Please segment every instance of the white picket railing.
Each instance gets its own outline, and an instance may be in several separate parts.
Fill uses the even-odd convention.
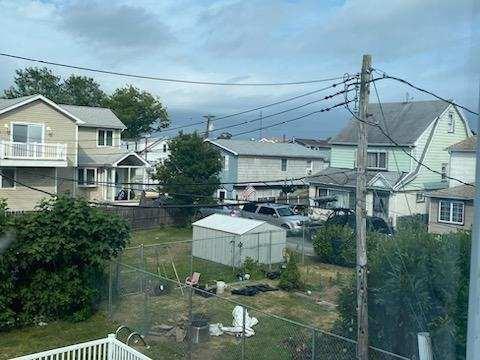
[[[138,351],[116,339],[114,334],[109,334],[107,338],[100,339],[64,347],[14,358],[10,360],[128,360],[153,360]]]
[[[67,150],[66,144],[56,143],[30,143],[6,141],[0,141],[0,158],[7,159],[29,159],[52,160],[66,160]]]

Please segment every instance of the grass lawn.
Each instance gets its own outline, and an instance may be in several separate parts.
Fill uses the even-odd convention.
[[[122,294],[132,293],[117,299],[112,323],[102,311],[85,322],[75,323],[57,321],[42,327],[36,326],[0,333],[0,360],[30,353],[103,337],[115,331],[120,323],[139,330],[148,329],[153,325],[166,324],[184,324],[188,314],[188,297],[175,286],[168,295],[155,296],[139,293],[140,275],[124,268],[120,272],[119,288]],[[249,311],[250,315],[259,319],[259,324],[255,327],[256,335],[246,340],[246,354],[257,359],[270,359],[274,350],[277,359],[288,359],[292,357],[285,343],[286,339],[299,336],[306,344],[311,342],[311,331],[267,315],[273,314],[328,331],[338,316],[334,304],[339,282],[353,270],[321,264],[307,257],[305,264],[299,267],[308,289],[313,291],[312,297],[305,297],[281,291],[262,293],[252,297],[236,296],[226,292],[223,297],[249,305],[262,311]],[[166,246],[150,246],[154,244],[187,240],[191,240],[191,228],[160,228],[134,232],[129,246],[134,247],[144,243],[144,265],[139,247],[124,252],[121,261],[156,274],[166,275],[170,279],[176,278],[172,260],[181,283],[190,272],[190,243],[182,243]],[[193,312],[204,317],[211,323],[219,322],[231,326],[234,304],[222,299],[202,297],[193,295]],[[213,337],[207,344],[195,346],[194,359],[212,358],[219,359],[235,358],[241,354],[241,341],[231,336]],[[186,342],[176,342],[174,338],[160,337],[148,339],[151,347],[147,354],[155,358],[182,358],[187,348]],[[216,280],[223,280],[231,283],[236,280],[231,267],[194,258],[193,269],[201,273],[201,281],[212,284]],[[278,282],[261,278],[261,282],[276,286]],[[152,282],[159,280],[153,277]],[[143,353],[146,349],[139,348]]]

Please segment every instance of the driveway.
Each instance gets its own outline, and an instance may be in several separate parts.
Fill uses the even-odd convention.
[[[302,236],[298,237],[294,236],[296,237],[287,237],[287,246],[288,248],[296,251],[301,253],[302,251],[302,245],[303,245],[305,253],[305,255],[315,256],[315,253],[313,247],[312,242],[306,239],[305,240],[304,244],[301,243],[303,243]]]

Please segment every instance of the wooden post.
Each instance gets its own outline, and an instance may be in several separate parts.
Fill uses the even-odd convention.
[[[368,360],[369,341],[368,332],[368,322],[367,261],[366,234],[366,173],[367,151],[367,124],[366,126],[369,95],[369,86],[371,63],[371,55],[363,55],[362,69],[360,79],[360,87],[358,121],[357,171],[356,192],[356,230],[357,240],[356,244],[357,272],[357,356],[358,360]]]
[[[417,334],[418,344],[419,356],[419,360],[433,360],[433,355],[431,345],[431,341],[430,334],[427,332],[422,332]]]

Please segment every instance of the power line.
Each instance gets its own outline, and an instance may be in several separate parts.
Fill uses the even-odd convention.
[[[1,52],[0,56],[33,62],[49,65],[86,71],[104,74],[120,76],[125,77],[151,80],[167,82],[192,84],[201,85],[230,86],[275,86],[298,85],[311,84],[342,79],[342,76],[332,77],[320,79],[284,82],[264,83],[242,83],[220,82],[203,81],[180,79],[143,75],[139,75],[100,69],[82,66],[72,65],[56,62],[34,58],[22,56]]]
[[[315,111],[305,114],[295,118],[275,123],[265,126],[251,130],[241,132],[234,134],[232,134],[232,137],[235,136],[243,135],[249,133],[258,131],[262,129],[267,129],[281,125],[298,120],[316,114],[320,113],[327,112],[335,108],[346,105],[347,104],[352,102],[354,100],[350,100],[348,101],[336,104],[332,106]]]
[[[470,109],[451,100],[449,100],[428,90],[421,88],[406,80],[398,77],[388,75],[388,74],[378,69],[372,69],[375,71],[381,75],[382,75],[382,78],[395,80],[402,83],[407,85],[419,91],[423,92],[432,96],[438,99],[455,106],[459,108],[463,109],[470,113],[478,116],[480,114]]]

